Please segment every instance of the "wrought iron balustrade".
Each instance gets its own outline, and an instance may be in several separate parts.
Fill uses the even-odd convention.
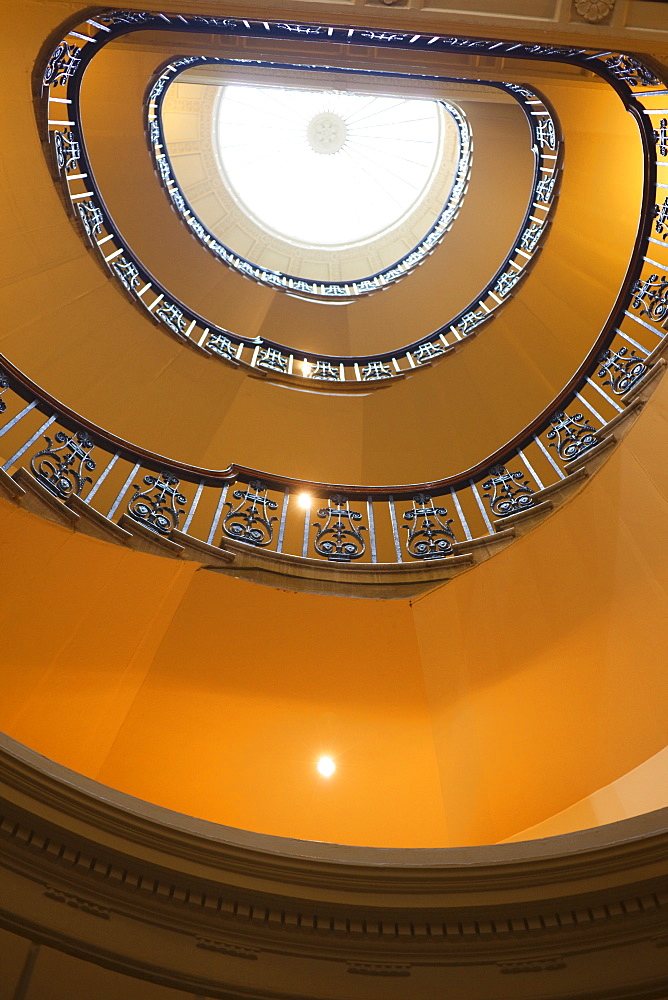
[[[630,286],[620,324],[612,326],[607,334],[609,346],[602,351],[598,345],[565,394],[550,411],[539,416],[529,429],[474,468],[434,483],[369,489],[358,485],[330,485],[266,476],[237,466],[218,473],[180,465],[119,440],[55,403],[4,359],[0,385],[4,385],[5,421],[0,427],[0,454],[7,455],[1,467],[7,484],[7,474],[28,466],[37,483],[67,506],[77,499],[79,514],[88,507],[105,520],[131,531],[132,521],[158,536],[185,544],[189,538],[198,544],[197,553],[229,549],[266,552],[338,565],[395,564],[435,565],[461,555],[479,540],[497,534],[506,519],[538,507],[545,496],[567,480],[570,466],[610,439],[611,428],[624,416],[626,399],[657,362],[664,345],[665,330],[658,324],[651,325],[633,312],[634,286]]]
[[[511,47],[513,56],[566,59],[594,69],[611,81],[638,122],[645,151],[645,192],[641,222],[628,273],[605,329],[593,335],[590,353],[548,409],[537,415],[527,428],[470,469],[447,474],[435,482],[377,487],[298,481],[234,465],[223,471],[207,470],[172,461],[120,439],[68,409],[40,389],[7,360],[0,359],[0,422],[1,487],[13,498],[32,486],[48,498],[49,508],[94,517],[95,524],[123,541],[138,529],[161,545],[195,546],[196,558],[205,561],[223,550],[288,557],[294,574],[307,563],[334,568],[410,564],[427,568],[452,562],[479,541],[492,538],[504,527],[545,508],[545,501],[568,482],[569,472],[603,452],[627,410],[627,402],[660,365],[668,316],[668,243],[657,229],[668,165],[654,136],[668,110],[668,88],[646,67],[627,55],[475,41],[501,55]],[[89,19],[54,50],[45,77],[54,150],[69,187],[73,205],[82,204],[81,220],[98,244],[107,248],[114,238],[84,190],[87,174],[75,179],[67,163],[81,164],[81,143],[71,111],[76,78],[104,31],[162,26],[162,20],[180,29],[176,16],[117,11]],[[121,247],[106,256],[127,289],[148,300],[151,284]],[[198,321],[190,318],[162,291],[146,306],[184,338]],[[255,361],[290,371],[293,358],[277,358],[272,345],[254,344]],[[217,351],[239,360],[232,336],[208,328],[199,340],[214,336]],[[240,32],[253,22],[190,18],[191,23],[229,25]],[[470,40],[437,38],[448,52],[468,47]],[[436,344],[413,349],[427,361],[441,348]],[[549,128],[541,129],[546,149],[554,140]],[[283,38],[291,25],[269,26]],[[514,269],[497,288],[518,280]],[[334,377],[335,369],[320,368],[320,378]],[[368,365],[386,362],[367,358]]]
[[[79,105],[81,79],[88,63],[105,44],[128,31],[145,29],[209,31],[265,37],[290,38],[296,33],[292,24],[128,11],[112,11],[86,20],[54,50],[44,70],[42,94],[54,164],[75,217],[107,270],[134,302],[173,337],[226,363],[242,366],[270,379],[287,380],[305,388],[371,389],[386,386],[439,359],[481,329],[518,289],[536,257],[551,221],[561,166],[561,142],[555,113],[538,93],[525,86],[495,81],[485,84],[511,93],[525,112],[531,129],[535,174],[524,220],[503,264],[486,283],[475,300],[428,335],[413,342],[408,335],[405,346],[391,353],[354,357],[297,352],[289,346],[261,338],[249,340],[212,323],[172,294],[142,263],[108,214],[85,148]],[[355,295],[371,293],[410,273],[431,253],[456,216],[468,181],[471,138],[463,116],[454,108],[463,154],[448,202],[431,231],[394,266],[359,282],[322,284],[263,269],[225,248],[205,226],[186,200],[172,172],[162,129],[160,110],[168,84],[193,65],[234,64],[235,60],[198,56],[183,56],[164,67],[150,89],[147,105],[147,134],[157,173],[176,212],[206,250],[254,281],[304,296],[344,301]],[[364,45],[415,46],[432,51],[458,51],[467,40],[352,29],[309,27],[309,40]],[[475,50],[501,53],[506,43],[480,41]],[[570,51],[545,47],[549,57],[575,58]],[[542,47],[512,46],[534,57],[541,55]],[[364,70],[347,70],[353,76],[378,75]],[[420,78],[445,82],[457,78],[424,76]],[[402,75],[383,72],[388,78]],[[306,67],[294,66],[295,74]],[[276,62],[262,65],[284,67]]]

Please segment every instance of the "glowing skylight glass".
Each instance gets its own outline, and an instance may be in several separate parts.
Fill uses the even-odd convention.
[[[225,86],[218,105],[217,148],[221,169],[235,198],[262,227],[298,243],[319,247],[349,245],[362,242],[401,223],[428,189],[440,164],[444,111],[439,101],[237,85]]]

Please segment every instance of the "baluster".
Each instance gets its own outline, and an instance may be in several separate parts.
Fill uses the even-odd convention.
[[[194,498],[183,528],[183,532],[187,534],[188,530],[193,518],[198,505],[201,494],[204,487],[204,480],[200,481]]]
[[[119,453],[117,451],[111,458],[106,467],[90,490],[86,499],[86,502],[90,503],[116,463],[119,457]]]
[[[402,560],[402,554],[398,531],[394,498],[391,494],[388,498],[388,505],[392,528],[393,537],[396,555],[396,561],[401,564]]]
[[[610,398],[603,388],[594,383],[591,378],[587,378],[587,383],[593,387],[607,402],[610,405],[619,413],[623,412],[623,408],[618,405],[616,401]]]
[[[304,509],[304,522],[302,548],[302,557],[308,557],[310,526],[310,520],[309,522],[311,507],[309,498],[307,503],[304,499],[303,505]]]
[[[450,490],[457,512],[459,518],[467,540],[472,540],[472,534],[470,530],[460,502],[457,491],[454,486],[450,486]]]
[[[2,467],[2,471],[7,471],[25,452],[57,418],[53,416],[46,420],[34,434],[6,461]],[[14,422],[18,422],[17,417]],[[28,408],[26,408],[26,413]]]
[[[642,352],[647,357],[651,352],[650,350],[639,343],[632,338],[620,328],[616,328],[616,333],[617,333],[626,340],[634,347]]]
[[[520,457],[524,463],[529,473],[533,478],[535,482],[539,489],[544,489],[544,485],[527,458],[522,450],[518,448],[517,453]]]
[[[286,520],[290,495],[289,491],[286,489],[284,493],[281,511],[278,537],[276,550],[279,554],[283,549],[283,545]]]
[[[574,395],[580,400],[591,413],[600,423],[602,428],[607,422],[594,408],[579,392]]]
[[[373,500],[371,496],[368,496],[367,501],[367,514],[369,529],[369,534],[371,558],[372,563],[377,563],[377,554]]]
[[[0,396],[2,397],[9,387],[9,381],[4,373],[0,368]],[[5,401],[1,398],[0,399],[0,413],[5,412],[7,407]]]
[[[549,448],[554,448],[562,462],[566,463],[575,459],[598,443],[600,439],[596,429],[590,425],[581,412],[570,415],[565,411],[559,410],[550,418],[551,426],[547,429],[546,438],[550,443]]]
[[[350,508],[349,498],[344,494],[334,493],[330,496],[327,506],[318,510],[318,517],[323,518],[325,523],[314,522],[313,527],[318,528],[314,542],[314,548],[317,554],[331,561],[346,562],[361,558],[366,550],[366,544],[361,533],[368,530],[365,525],[355,526],[362,518],[362,513]]]
[[[229,483],[227,483],[222,487],[221,492],[211,525],[207,540],[207,544],[213,544],[214,536],[220,520],[223,505],[225,501],[229,485]]]
[[[182,511],[178,508],[187,502],[187,498],[179,490],[180,480],[170,472],[164,471],[156,475],[148,474],[143,477],[146,489],[142,489],[140,484],[133,484],[135,492],[127,504],[127,511],[129,515],[159,535],[169,535],[174,529],[178,529],[179,521]]]
[[[494,532],[491,521],[483,504],[473,479],[469,479],[469,484],[473,493],[489,534],[493,534]]]
[[[60,499],[66,500],[74,496],[79,497],[86,483],[92,483],[91,477],[84,474],[97,468],[97,462],[90,456],[95,444],[84,430],[72,433],[61,430],[56,432],[54,439],[45,435],[46,447],[39,450],[33,455],[30,465],[31,471],[40,482]]]
[[[545,447],[538,435],[534,435],[534,440],[558,475],[561,480],[565,479],[566,475],[554,460],[550,452]]]
[[[222,530],[227,537],[260,547],[267,547],[272,543],[274,532],[274,525],[278,518],[269,514],[279,506],[267,496],[268,486],[260,480],[251,480],[246,490],[235,490],[232,497],[239,502],[236,506],[228,501],[226,505],[229,509],[223,520]]]
[[[30,411],[36,407],[38,401],[33,401],[25,407],[16,415],[7,422],[0,430],[0,438],[3,436],[21,421]]]
[[[124,484],[113,502],[111,507],[106,515],[108,519],[111,519],[116,512],[132,480],[136,475],[140,467],[140,463],[137,462],[128,476]]]

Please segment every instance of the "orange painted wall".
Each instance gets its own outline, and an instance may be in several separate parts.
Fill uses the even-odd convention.
[[[432,715],[450,837],[455,843],[482,836],[482,842],[494,842],[532,825],[537,812],[547,818],[619,777],[665,747],[668,738],[665,624],[668,617],[668,478],[665,467],[668,383],[664,382],[633,429],[583,493],[501,555],[414,605],[414,615]],[[469,769],[473,780],[464,783],[460,776]]]
[[[500,841],[548,819],[635,768],[667,744],[664,619],[668,613],[665,442],[668,383],[664,383],[616,453],[576,499],[495,558],[418,601],[377,602],[292,594],[239,581],[80,537],[2,503],[2,567],[13,583],[4,602],[0,727],[48,756],[131,794],[216,821],[279,835],[340,842],[402,846],[454,845]],[[340,765],[329,784],[316,776],[313,763],[319,753],[331,753]]]
[[[401,846],[451,845],[504,839],[546,820],[642,763],[666,743],[664,621],[668,609],[665,440],[668,386],[658,392],[621,448],[579,498],[496,558],[418,602],[370,602],[292,594],[237,581],[81,537],[0,502],[0,563],[3,576],[0,727],[45,755],[123,790],[199,816],[286,836]],[[0,39],[10,80],[14,144],[0,151],[4,191],[0,348],[54,394],[120,433],[187,460],[223,466],[232,458],[287,473],[365,481],[415,479],[480,456],[494,439],[508,435],[558,389],[607,313],[625,266],[636,220],[639,152],[633,121],[596,87],[586,110],[572,86],[544,81],[567,129],[567,167],[558,218],[527,289],[473,342],[444,365],[363,399],[302,396],[265,385],[192,354],[146,323],[108,281],[69,224],[44,162],[30,108],[30,74],[37,45],[74,6],[29,2],[12,11],[17,24]],[[313,774],[313,758],[327,749],[340,761],[336,781],[325,784]],[[591,169],[592,109],[603,116],[594,137],[601,156],[616,138],[606,174]],[[435,431],[429,454],[415,448],[415,427],[428,421]],[[323,449],[323,429],[334,424],[347,449]],[[281,414],[281,435],[268,433]]]

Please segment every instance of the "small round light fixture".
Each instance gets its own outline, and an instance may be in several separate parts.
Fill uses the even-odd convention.
[[[303,509],[309,509],[311,504],[311,496],[307,493],[302,493],[297,498],[299,506]]]
[[[336,769],[336,765],[332,758],[327,756],[322,756],[317,763],[317,769],[321,776],[329,778],[333,774]]]

